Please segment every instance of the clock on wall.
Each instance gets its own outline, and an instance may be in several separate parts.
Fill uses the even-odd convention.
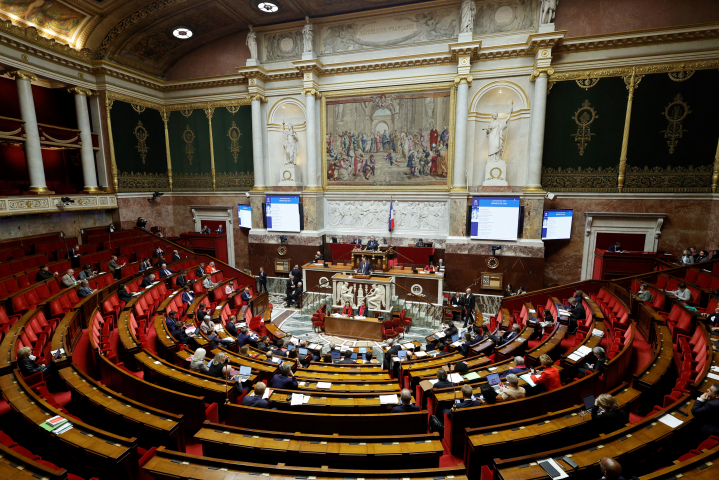
[[[499,261],[496,257],[492,256],[491,256],[486,259],[486,265],[491,269],[496,269],[499,265]]]
[[[277,251],[280,256],[283,256],[287,254],[287,247],[283,245],[279,247],[278,247]]]

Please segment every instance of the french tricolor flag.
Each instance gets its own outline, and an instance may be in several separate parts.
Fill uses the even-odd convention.
[[[395,226],[395,218],[393,208],[393,201],[391,201],[390,205],[389,224],[389,231],[392,231]]]

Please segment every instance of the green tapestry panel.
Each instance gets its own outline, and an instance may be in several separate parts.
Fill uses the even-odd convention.
[[[168,124],[173,175],[173,191],[197,191],[212,190],[211,163],[209,132],[209,122],[205,111],[200,109],[189,111],[171,111]]]
[[[216,107],[212,119],[212,123],[216,178],[216,190],[249,190],[254,186],[253,167],[251,106]]]
[[[153,109],[141,107],[133,107],[131,104],[115,100],[110,111],[113,142],[115,159],[118,171],[118,190],[123,191],[141,191],[164,190],[169,189],[164,131],[164,125],[159,111]]]

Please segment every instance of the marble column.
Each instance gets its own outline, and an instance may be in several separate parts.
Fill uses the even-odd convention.
[[[542,193],[541,179],[544,135],[545,128],[548,75],[553,74],[553,68],[539,68],[534,70],[532,77],[535,85],[532,104],[529,141],[529,150],[527,170],[527,181],[526,186],[522,189],[526,193]]]
[[[26,71],[18,70],[9,73],[16,81],[22,120],[24,121],[24,129],[26,138],[25,149],[26,164],[28,169],[29,181],[29,194],[49,194],[54,193],[47,188],[42,157],[42,152],[31,86],[31,81],[38,79],[35,75]]]
[[[102,127],[102,115],[100,99],[99,95],[93,95],[87,99],[90,105],[91,123],[94,130],[98,135],[98,143],[100,148],[95,154],[96,165],[98,176],[98,186],[102,189],[107,189],[109,185],[107,166],[105,151],[106,137]]]
[[[252,131],[253,153],[254,185],[253,190],[264,190],[265,184],[263,158],[262,123],[261,103],[267,99],[261,94],[250,94],[251,104]]]
[[[98,188],[92,136],[92,130],[90,124],[87,101],[87,97],[92,95],[91,91],[80,87],[68,88],[69,92],[74,94],[75,103],[78,127],[80,131],[81,149],[81,162],[85,187],[83,191],[87,193],[97,193],[101,191]]]
[[[307,178],[305,182],[306,190],[316,190],[318,185],[317,178],[317,150],[316,145],[316,101],[315,97],[316,89],[303,89],[303,95],[305,96],[306,108],[306,132],[307,174]]]
[[[453,184],[452,192],[467,192],[466,164],[467,129],[468,117],[468,91],[472,81],[472,75],[464,74],[466,75],[458,75],[455,79],[455,84],[457,85],[455,123],[455,130]]]

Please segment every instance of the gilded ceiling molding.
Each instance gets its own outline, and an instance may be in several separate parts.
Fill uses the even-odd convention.
[[[13,71],[7,72],[7,76],[14,79],[19,79],[31,81],[36,81],[39,79],[34,73],[23,70],[15,70]]]
[[[87,97],[89,97],[95,94],[93,91],[85,88],[79,87],[73,87],[66,90],[70,93],[83,95]]]
[[[126,30],[149,17],[159,13],[167,7],[185,2],[187,0],[156,0],[156,1],[129,15],[111,29],[100,44],[95,55],[95,59],[101,59],[105,57],[115,39]]]
[[[112,100],[112,101],[116,100],[131,104],[142,106],[160,111],[162,110],[163,106],[160,104],[153,102],[110,91],[107,91],[106,94],[108,99]]]
[[[90,49],[84,48],[77,50],[62,42],[45,37],[39,34],[37,29],[33,27],[24,27],[15,25],[9,20],[0,20],[0,32],[7,33],[21,38],[42,47],[66,56],[87,62],[91,61],[92,57],[92,53]],[[18,46],[12,45],[17,49],[28,50],[23,46]],[[41,52],[38,56],[45,56]]]
[[[633,74],[641,75],[661,73],[679,72],[689,70],[698,70],[715,69],[719,68],[719,60],[699,60],[697,61],[690,61],[666,63],[622,67],[582,70],[555,73],[551,74],[549,80],[553,82],[593,78],[618,77],[627,77]]]

